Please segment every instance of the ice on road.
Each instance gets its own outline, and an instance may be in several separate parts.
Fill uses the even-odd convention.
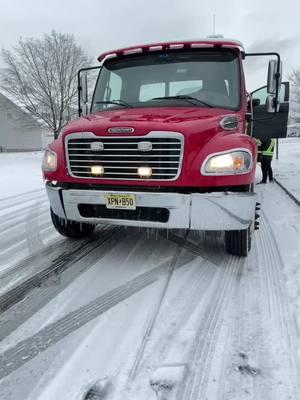
[[[247,259],[228,256],[224,251],[222,235],[217,233],[169,232],[100,226],[90,238],[73,241],[60,237],[51,226],[48,203],[40,180],[40,154],[0,154],[0,184],[7,187],[7,193],[1,193],[0,204],[0,398],[6,400],[105,400],[249,400],[299,400],[300,343],[300,209],[277,184],[260,185],[256,187],[261,206],[260,230],[255,233],[251,251]],[[293,180],[300,175],[300,164],[297,158],[300,153],[300,142],[283,140],[279,162],[274,162],[277,179],[297,195]],[[25,167],[28,180],[23,181]]]

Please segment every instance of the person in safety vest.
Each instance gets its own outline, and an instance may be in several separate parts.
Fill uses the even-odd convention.
[[[273,173],[271,165],[275,147],[275,139],[266,139],[268,140],[261,141],[261,161],[262,177],[262,181],[259,183],[267,183],[267,177],[271,183],[273,180]]]

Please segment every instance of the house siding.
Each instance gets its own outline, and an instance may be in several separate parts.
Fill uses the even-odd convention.
[[[0,151],[20,151],[41,150],[47,144],[45,138],[49,132],[49,130],[45,129],[29,114],[25,112],[19,107],[4,96],[5,95],[0,94]]]

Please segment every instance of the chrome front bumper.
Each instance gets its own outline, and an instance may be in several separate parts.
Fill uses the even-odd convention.
[[[86,190],[64,189],[57,187],[46,185],[47,191],[51,206],[55,214],[62,218],[75,221],[96,224],[102,223],[107,224],[172,229],[211,230],[239,230],[246,229],[250,226],[254,219],[256,202],[256,193],[246,193],[220,192],[200,194],[196,193],[192,194],[168,193],[142,192],[129,192],[114,190]],[[152,207],[165,208],[169,210],[169,218],[167,223],[160,222],[99,218],[85,218],[79,213],[78,204],[105,205],[105,193],[128,193],[135,194],[137,207]]]

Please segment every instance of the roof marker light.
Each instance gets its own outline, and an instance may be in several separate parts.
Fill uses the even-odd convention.
[[[142,53],[143,49],[142,51],[142,48],[137,48],[133,49],[127,50],[123,52],[123,55],[127,55],[134,54]]]
[[[180,43],[182,44],[170,44],[169,47],[171,49],[180,49],[184,48],[184,44]]]
[[[214,47],[214,44],[206,43],[193,43],[189,46],[192,48],[197,48],[210,47]]]
[[[151,46],[149,47],[149,51],[159,51],[163,49],[163,46],[159,45],[155,46]]]

